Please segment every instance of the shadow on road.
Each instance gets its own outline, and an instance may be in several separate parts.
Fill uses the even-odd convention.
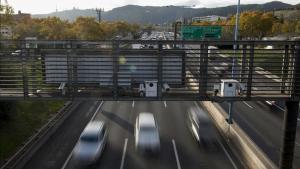
[[[133,134],[134,132],[134,128],[132,124],[131,124],[127,121],[121,118],[117,115],[111,112],[106,111],[102,111],[102,114],[112,121],[113,121],[120,126],[125,129],[128,130],[129,133]]]

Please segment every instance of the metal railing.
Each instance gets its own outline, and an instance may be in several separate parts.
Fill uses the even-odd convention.
[[[231,41],[155,41],[133,40],[93,41],[73,41],[1,41],[0,58],[0,99],[4,100],[11,99],[90,99],[117,100],[248,100],[299,100],[300,90],[300,63],[300,41],[237,41],[238,49],[234,52],[233,45],[237,42]],[[216,88],[225,79],[235,79],[238,83],[233,96],[222,96],[221,90]],[[145,82],[153,82],[156,88],[155,97],[144,97],[148,94],[140,89],[140,84],[145,85]],[[231,65],[234,57],[236,61],[235,66]],[[167,90],[165,86],[170,86]]]

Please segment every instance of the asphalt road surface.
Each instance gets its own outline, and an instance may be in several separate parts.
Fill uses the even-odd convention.
[[[72,158],[72,151],[84,127],[94,115],[94,120],[102,120],[106,121],[109,131],[108,142],[101,158],[93,165],[85,168],[110,169],[182,169],[219,169],[232,169],[243,168],[236,158],[232,154],[224,141],[216,130],[218,143],[207,147],[201,146],[194,140],[186,124],[186,110],[192,106],[195,106],[196,102],[123,102],[119,102],[104,102],[100,108],[100,102],[82,102],[66,121],[58,128],[56,133],[35,153],[30,161],[22,168],[38,169],[57,168],[70,169],[82,168],[82,166]],[[135,151],[134,142],[134,125],[136,116],[141,112],[152,112],[158,124],[161,144],[161,150],[158,156],[153,156],[143,155]]]
[[[104,120],[108,125],[109,131],[108,144],[100,160],[89,168],[114,169],[112,168],[129,169],[135,168],[142,169],[180,169],[184,168],[191,169],[203,169],[218,168],[222,169],[231,168],[242,168],[241,165],[236,162],[237,161],[228,151],[223,144],[222,139],[218,137],[219,143],[213,146],[207,147],[202,147],[198,145],[187,128],[185,117],[185,112],[189,107],[194,106],[194,102],[135,102],[105,102],[102,107],[101,111],[97,113],[95,120]],[[161,150],[159,156],[154,156],[144,155],[136,152],[134,144],[134,127],[135,119],[140,112],[152,112],[154,115],[158,124],[161,143]],[[79,168],[80,164],[71,158],[65,168]]]

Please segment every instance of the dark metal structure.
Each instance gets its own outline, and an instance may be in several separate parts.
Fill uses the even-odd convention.
[[[269,100],[285,100],[287,109],[285,114],[283,142],[281,153],[280,168],[285,169],[292,168],[293,153],[297,123],[300,95],[300,41],[150,41],[134,40],[128,41],[124,40],[104,41],[67,41],[0,41],[0,100],[15,100],[19,99],[34,100],[52,100],[56,99],[79,100],[163,100],[183,100],[216,101]],[[157,80],[157,97],[144,97],[139,94],[139,85],[148,80]],[[231,80],[233,76],[238,83],[238,87],[229,98],[221,94],[217,87],[223,80]],[[232,76],[232,59],[236,61],[234,75]],[[232,49],[236,43],[239,47],[235,53]],[[171,86],[169,90],[164,89],[165,84]]]
[[[79,99],[128,100],[210,100],[215,101],[264,100],[299,100],[300,92],[297,87],[299,80],[297,70],[300,66],[296,59],[298,54],[295,41],[238,41],[240,48],[236,52],[235,57],[232,47],[235,41],[131,41],[119,41],[1,41],[2,48],[0,54],[0,99],[8,100],[23,99],[66,99],[70,100]],[[222,79],[232,79],[231,74],[232,60],[234,56],[237,61],[235,75],[241,86],[234,97],[223,97],[216,93],[215,85],[220,83]],[[157,80],[159,89],[156,97],[140,97],[137,85],[146,80]],[[170,90],[165,91],[162,86],[166,83],[170,86]],[[61,83],[65,83],[64,94],[59,87]],[[264,47],[272,45],[272,50]],[[175,42],[178,47],[173,49]]]

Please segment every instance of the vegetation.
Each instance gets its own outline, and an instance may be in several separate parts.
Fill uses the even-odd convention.
[[[126,22],[122,21],[118,21],[112,22],[109,21],[97,22],[95,17],[78,17],[75,21],[71,22],[63,20],[58,17],[50,17],[38,19],[39,18],[32,18],[28,17],[24,18],[20,21],[15,21],[12,15],[14,12],[12,7],[6,5],[0,7],[0,11],[5,12],[1,17],[1,24],[9,26],[13,28],[13,39],[23,39],[26,37],[37,37],[38,39],[53,40],[71,39],[74,40],[91,40],[110,39],[118,35],[124,37],[130,34],[135,35],[139,32],[140,28],[138,24],[130,24]]]
[[[280,18],[274,15],[274,13],[270,12],[251,11],[241,12],[239,26],[239,35],[241,39],[262,39],[263,37],[270,36],[284,35],[287,36],[295,36],[300,35],[300,17],[295,19],[294,17],[290,18]],[[224,26],[223,33],[224,39],[233,39],[233,33],[235,22],[235,16],[231,16],[228,20],[221,20],[214,22],[205,22],[193,23],[193,25],[220,25]],[[300,16],[300,10],[298,10],[299,16]]]
[[[118,35],[127,36],[128,32],[133,35],[137,34],[139,30],[139,25],[135,24],[130,24],[122,21],[112,22],[102,21],[104,22],[97,22],[95,18],[91,17],[79,17],[73,22],[66,21],[61,19],[57,17],[47,17],[49,18],[37,19],[27,18],[21,21],[22,22],[15,23],[14,28],[15,35],[14,36],[15,39],[22,39],[26,37],[38,37],[38,39],[55,40],[67,39],[90,40],[110,39]]]
[[[1,115],[0,122],[0,162],[9,157],[13,153],[17,150],[17,148],[21,146],[24,141],[28,138],[48,120],[51,115],[55,114],[57,110],[58,110],[63,106],[64,102],[60,101],[31,101],[9,102],[0,102],[0,114],[5,114],[5,119]]]

